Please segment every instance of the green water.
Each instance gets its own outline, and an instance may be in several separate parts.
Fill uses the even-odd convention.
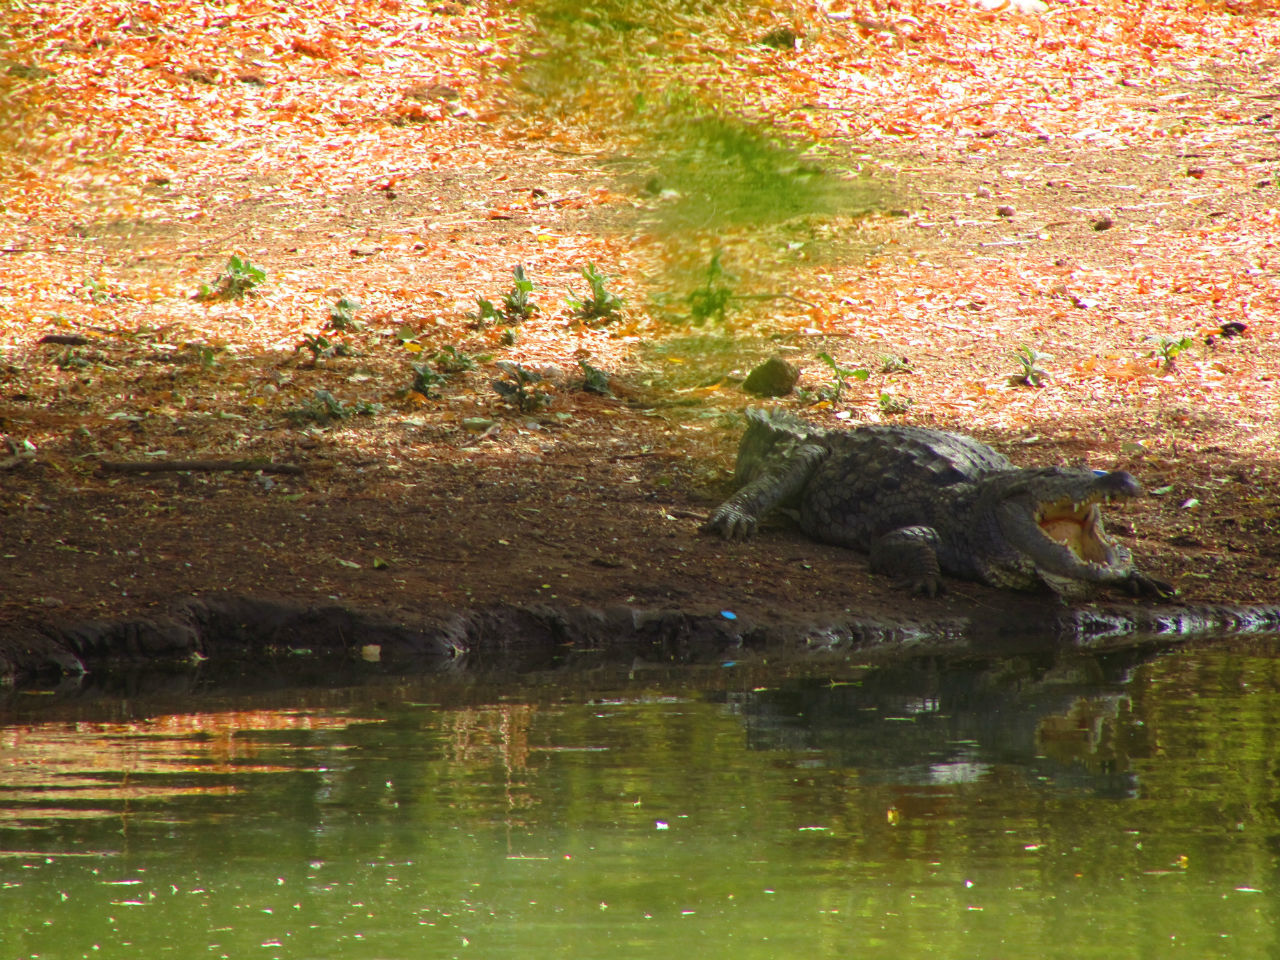
[[[389,680],[359,689],[197,700],[194,714],[157,699],[80,702],[11,695],[0,731],[0,957],[701,958],[1276,957],[1280,827],[1280,674],[1276,659],[1200,651],[1163,657],[1122,671],[1084,661],[1049,673],[1016,665],[976,670],[825,668],[787,671],[737,667],[501,684]]]

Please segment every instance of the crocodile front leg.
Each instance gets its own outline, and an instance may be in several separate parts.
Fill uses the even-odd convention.
[[[919,525],[897,528],[875,539],[869,546],[869,563],[871,571],[893,577],[898,585],[909,588],[912,593],[933,597],[945,590],[937,555],[939,536],[933,527]]]
[[[754,535],[759,521],[776,507],[796,497],[802,490],[817,466],[828,453],[826,448],[817,444],[804,444],[790,449],[785,457],[778,457],[764,467],[762,472],[722,504],[701,527],[702,532],[716,532],[726,539],[742,539]]]

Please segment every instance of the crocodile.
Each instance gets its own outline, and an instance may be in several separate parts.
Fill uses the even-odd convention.
[[[712,513],[702,529],[732,540],[753,536],[760,521],[776,508],[794,511],[801,530],[812,539],[867,552],[872,571],[892,576],[915,593],[934,597],[944,589],[943,574],[1015,590],[1050,590],[1066,598],[1084,597],[1104,586],[1121,588],[1136,596],[1170,597],[1175,589],[1138,571],[1128,550],[1105,535],[1100,505],[1141,495],[1141,484],[1127,472],[1058,467],[1020,468],[990,446],[960,434],[914,426],[867,425],[825,430],[786,412],[747,409],[748,427],[740,445],[735,472],[736,492]]]

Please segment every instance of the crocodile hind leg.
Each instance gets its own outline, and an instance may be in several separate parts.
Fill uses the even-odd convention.
[[[726,539],[742,539],[754,535],[759,521],[775,508],[793,499],[801,492],[816,468],[828,452],[822,445],[804,444],[789,448],[785,456],[775,456],[755,478],[745,485],[713,512],[701,528],[703,532],[716,532]]]
[[[931,526],[909,526],[896,529],[872,541],[869,549],[870,569],[874,572],[891,576],[901,586],[909,588],[912,593],[933,597],[945,590],[937,555],[939,536]]]

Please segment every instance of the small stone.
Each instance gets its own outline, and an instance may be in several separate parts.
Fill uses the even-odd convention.
[[[1011,218],[1015,215],[1015,211],[1013,207],[1009,205],[1001,205],[996,208],[997,215],[1006,219]]]
[[[7,64],[7,70],[5,71],[8,75],[27,80],[41,80],[53,76],[53,72],[37,65],[25,64],[0,60],[0,64]]]
[[[460,92],[455,88],[439,83],[420,83],[410,87],[405,91],[405,95],[412,99],[420,101],[457,100],[460,96]]]
[[[798,46],[798,42],[801,38],[797,32],[789,27],[778,27],[765,34],[758,42],[763,45],[769,46],[779,50],[795,50]]]
[[[775,397],[787,395],[794,389],[799,377],[799,369],[778,356],[774,356],[752,370],[743,383],[743,389],[758,396],[767,397]]]

